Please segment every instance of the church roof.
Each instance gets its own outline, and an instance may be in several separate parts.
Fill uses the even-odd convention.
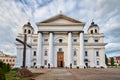
[[[98,25],[93,22],[92,22],[90,26],[91,27],[98,27]]]
[[[82,22],[69,17],[62,14],[59,14],[53,17],[48,19],[41,22],[39,23],[48,23],[54,21],[58,19],[64,19],[74,23],[84,23]]]
[[[30,22],[29,22],[22,27],[29,27],[33,29],[33,27],[32,27]]]

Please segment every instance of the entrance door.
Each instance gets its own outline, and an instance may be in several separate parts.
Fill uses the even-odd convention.
[[[64,52],[58,52],[57,55],[57,67],[64,67]]]

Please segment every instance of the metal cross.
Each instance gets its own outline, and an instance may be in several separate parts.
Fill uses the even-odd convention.
[[[23,44],[24,49],[23,50],[23,66],[21,67],[25,68],[26,63],[25,65],[26,59],[26,46],[30,48],[32,47],[26,43],[27,39],[27,35],[25,34],[24,34],[24,41],[20,40],[21,39],[16,38],[16,42],[17,41]]]

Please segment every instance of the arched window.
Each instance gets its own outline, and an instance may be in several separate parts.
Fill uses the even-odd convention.
[[[25,28],[24,33],[26,33],[26,29]]]
[[[96,55],[98,58],[99,54],[99,51],[96,51]]]
[[[28,34],[32,33],[30,32],[32,31],[28,30]]]
[[[75,65],[77,65],[77,61],[75,59],[74,64]]]
[[[88,52],[86,50],[85,52],[85,56],[88,56]]]
[[[97,29],[95,29],[95,33],[97,33]]]
[[[91,30],[91,34],[93,34],[93,30]]]
[[[36,51],[34,51],[34,56],[36,56]]]
[[[99,61],[97,61],[97,65],[99,65]]]
[[[36,62],[34,62],[33,64],[35,67],[36,63]]]

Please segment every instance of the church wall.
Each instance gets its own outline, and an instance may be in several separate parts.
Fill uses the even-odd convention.
[[[71,60],[72,58],[72,68],[76,68],[78,66],[82,68],[83,68],[82,66],[87,63],[89,67],[97,67],[104,66],[105,68],[105,47],[104,47],[105,45],[103,41],[104,36],[103,35],[103,34],[98,32],[99,30],[100,29],[96,27],[94,28],[90,28],[92,29],[94,34],[91,34],[90,29],[89,31],[86,35],[86,33],[83,34],[84,38],[82,39],[88,40],[88,41],[84,43],[84,49],[82,49],[82,45],[80,50],[80,31],[84,31],[83,30],[85,23],[74,20],[69,19],[69,20],[62,18],[59,19],[53,20],[48,20],[48,22],[42,23],[37,24],[38,28],[38,31],[40,35],[42,42],[40,40],[40,42],[39,48],[38,46],[38,34],[35,34],[33,33],[35,31],[33,30],[30,31],[34,31],[33,32],[31,33],[28,32],[29,30],[30,29],[27,29],[32,26],[28,26],[28,28],[25,27],[24,26],[23,32],[25,28],[27,31],[27,39],[27,43],[32,46],[32,49],[28,48],[27,47],[26,54],[26,66],[31,67],[31,66],[36,67],[37,65],[38,69],[40,66],[48,67],[48,63],[49,63],[54,64],[53,65],[53,67],[57,67],[57,53],[60,49],[58,48],[62,48],[62,52],[64,52],[64,67],[70,67]],[[19,67],[22,66],[23,61],[23,45],[17,42],[16,44],[17,48],[17,64],[15,64]],[[50,33],[53,34],[53,37],[51,37],[51,45],[52,43],[52,38],[53,40],[53,53],[51,47],[51,51],[49,51],[49,43]],[[24,39],[24,35],[18,35],[19,39],[22,40]],[[71,55],[69,55],[68,50],[68,42],[70,43],[69,45],[69,49],[70,53],[72,48],[72,51]],[[54,59],[49,59],[51,57],[49,53],[50,52],[53,54],[52,58]],[[88,55],[86,57],[85,55],[85,51],[87,51]],[[69,39],[68,41],[68,33],[71,32],[69,36],[70,41]],[[83,53],[84,57],[83,57],[79,55],[83,55],[79,52]],[[99,54],[99,56],[96,56],[97,51]],[[72,36],[72,43],[71,42],[71,34]],[[98,31],[96,32],[95,33],[95,28]],[[36,55],[35,56],[34,51],[36,51]],[[59,40],[62,39],[62,42]],[[39,53],[41,56],[38,56]],[[84,62],[81,60],[84,59]],[[47,53],[47,55],[44,54]],[[72,56],[71,57],[71,58],[68,57]],[[97,40],[99,41],[94,41]],[[52,62],[52,60],[53,60],[53,63]],[[72,45],[72,47],[70,46]],[[76,56],[75,54],[76,52]],[[45,63],[46,61],[46,65]],[[39,52],[40,50],[40,53]]]

